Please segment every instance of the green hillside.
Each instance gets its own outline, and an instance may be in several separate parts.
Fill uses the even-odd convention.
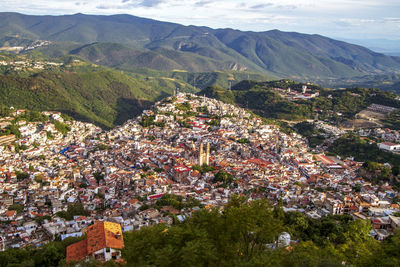
[[[27,108],[35,110],[58,110],[74,116],[75,118],[97,123],[106,127],[110,127],[138,114],[144,108],[150,104],[144,97],[149,96],[139,91],[145,85],[133,79],[127,78],[110,71],[102,72],[82,73],[58,73],[45,72],[28,77],[23,77],[16,75],[0,75],[0,103],[20,108]]]
[[[213,29],[205,27],[187,26],[141,18],[128,15],[96,16],[79,14],[60,16],[31,16],[14,13],[0,13],[0,40],[17,37],[26,40],[48,40],[54,43],[40,48],[45,53],[59,56],[63,53],[74,53],[100,64],[127,69],[144,67],[170,71],[177,68],[197,72],[208,72],[218,70],[247,70],[282,77],[289,77],[296,80],[319,81],[376,74],[398,73],[400,69],[400,58],[376,53],[363,47],[335,40],[318,35],[311,35],[273,30],[264,32],[245,32],[229,29]]]
[[[255,73],[236,71],[194,73],[180,70],[170,71],[159,71],[145,68],[124,70],[116,70],[94,64],[75,55],[67,55],[54,59],[47,58],[35,51],[27,54],[17,55],[6,53],[0,53],[0,60],[10,64],[0,66],[0,104],[22,108],[26,108],[34,110],[58,110],[71,115],[76,119],[93,122],[104,127],[112,127],[138,115],[143,109],[147,108],[156,101],[172,94],[176,88],[186,92],[195,92],[212,85],[217,85],[229,89],[229,83],[235,84],[245,79],[250,78],[257,80],[271,79],[271,77]],[[38,63],[43,64],[42,68],[34,67]],[[24,64],[17,64],[13,62],[24,62]]]
[[[181,69],[194,72],[205,71],[215,69],[215,70],[234,69],[248,69],[243,65],[239,65],[235,66],[235,62],[223,61],[194,54],[177,51],[161,48],[154,50],[140,50],[129,48],[120,44],[106,43],[96,43],[94,44],[86,45],[77,49],[70,51],[71,54],[75,54],[102,65],[124,69],[141,68],[149,68],[159,70],[164,70]]]
[[[254,112],[266,118],[294,121],[319,118],[331,120],[336,123],[352,118],[359,112],[373,103],[386,105],[400,108],[400,103],[395,99],[396,95],[392,93],[382,91],[378,89],[371,89],[351,88],[343,90],[326,89],[316,85],[300,83],[290,80],[280,80],[267,82],[243,81],[233,86],[232,91],[215,86],[208,87],[197,94],[217,99],[229,103],[235,103],[242,107],[249,108]],[[306,85],[310,92],[319,92],[319,96],[311,99],[292,101],[282,96],[275,88],[285,89],[289,88],[293,91],[301,92],[302,85]]]
[[[161,77],[149,78],[143,75],[137,74],[133,77],[124,73],[84,62],[74,57],[66,57],[61,59],[64,65],[37,70],[30,67],[17,71],[8,66],[2,66],[0,77],[0,104],[34,110],[56,110],[64,112],[78,119],[93,122],[104,127],[112,127],[140,114],[143,109],[147,108],[155,101],[169,95],[173,94],[174,90],[178,87],[185,91],[193,92],[193,88],[188,84],[182,81]],[[0,53],[0,60],[11,60],[14,56]],[[19,56],[15,60],[31,62],[31,58],[24,56]],[[39,57],[39,61],[43,62],[47,59]]]
[[[161,77],[167,78],[174,79],[178,81],[182,81],[189,84],[198,89],[204,89],[208,87],[213,85],[228,89],[230,84],[234,85],[244,80],[250,79],[256,81],[262,81],[275,80],[276,78],[272,76],[249,72],[237,71],[224,71],[202,72],[190,72],[182,70],[164,71],[159,71],[152,69],[141,68],[139,69],[130,69],[124,72],[134,77],[139,76],[139,77],[143,75],[150,79],[154,77],[163,78]]]
[[[380,75],[368,75],[356,77],[321,81],[321,84],[328,86],[332,86],[340,88],[341,87],[353,87],[355,86],[367,88],[378,88],[386,91],[390,91],[394,92],[398,94],[400,93],[400,74],[382,74]]]
[[[217,70],[226,71],[224,70],[243,71],[248,70],[266,74],[272,74],[243,57],[236,58],[228,56],[220,52],[210,53],[194,53],[187,51],[182,51],[160,47],[151,50],[144,48],[134,48],[118,43],[100,43],[98,42],[84,45],[68,42],[59,42],[46,46],[40,47],[37,50],[48,56],[54,57],[58,57],[62,55],[73,54],[105,66],[127,70],[138,68],[147,68],[164,71],[169,71],[175,69],[180,69],[195,72],[204,72]],[[208,47],[201,50],[211,50]]]

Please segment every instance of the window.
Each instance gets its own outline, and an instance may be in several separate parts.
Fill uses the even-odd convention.
[[[114,237],[119,240],[121,240],[121,234],[117,233],[119,234],[115,234]]]
[[[110,248],[107,247],[106,250],[106,252],[110,253],[108,252],[110,252]]]

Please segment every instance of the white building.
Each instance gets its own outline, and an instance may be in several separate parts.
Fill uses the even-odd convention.
[[[384,143],[379,143],[378,146],[380,149],[389,151],[393,152],[400,151],[400,144],[397,144],[389,142],[382,142]]]

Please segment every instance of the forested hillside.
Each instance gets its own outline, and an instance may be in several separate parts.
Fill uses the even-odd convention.
[[[126,15],[96,16],[80,14],[60,16],[32,16],[15,13],[0,13],[0,40],[3,46],[25,45],[32,41],[41,40],[50,41],[51,45],[44,45],[39,49],[48,55],[77,54],[99,64],[120,66],[125,68],[143,67],[161,70],[185,69],[193,72],[221,70],[248,70],[279,77],[301,80],[327,80],[375,74],[394,73],[400,71],[400,58],[376,53],[363,47],[335,40],[318,35],[311,35],[273,30],[264,32],[245,32],[229,29],[213,29],[206,27],[187,26]]]
[[[299,83],[291,80],[281,80],[268,82],[243,81],[237,84],[230,90],[214,86],[209,87],[199,92],[199,94],[218,99],[227,103],[235,103],[243,107],[248,108],[260,115],[267,118],[280,119],[294,121],[308,119],[314,119],[318,116],[321,119],[329,119],[338,122],[345,119],[354,118],[355,114],[359,112],[373,103],[386,105],[394,107],[400,107],[395,94],[375,89],[352,88],[335,90],[323,88],[319,86],[312,84]],[[307,99],[299,99],[295,101],[291,101],[282,95],[282,90],[277,90],[276,88],[287,90],[289,87],[293,91],[301,92],[303,86],[307,86],[308,90],[308,94],[318,92],[318,96]],[[343,115],[338,117],[338,113]]]
[[[48,59],[44,58],[39,55],[35,57],[15,57],[3,54],[0,58],[9,65],[0,66],[0,104],[17,108],[26,108],[39,111],[46,110],[61,111],[72,116],[77,119],[96,123],[101,126],[108,128],[126,121],[141,113],[143,109],[150,107],[153,102],[172,94],[178,86],[181,90],[194,91],[193,87],[183,81],[161,77],[150,78],[140,74],[131,75],[103,67],[96,66],[89,62],[85,62],[76,58],[62,58],[58,61],[48,63]],[[43,65],[37,68],[38,62]],[[21,62],[19,65],[14,62]]]

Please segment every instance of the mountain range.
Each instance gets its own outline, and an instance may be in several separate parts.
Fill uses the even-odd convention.
[[[59,56],[67,54],[76,54],[98,64],[120,69],[129,70],[140,68],[147,68],[166,71],[181,69],[193,72],[202,72],[218,70],[229,70],[255,72],[275,77],[281,77],[302,80],[317,80],[345,78],[367,75],[398,73],[400,69],[400,57],[387,56],[359,46],[321,36],[274,30],[262,32],[247,32],[230,29],[213,29],[206,27],[186,26],[127,15],[100,16],[79,14],[58,16],[33,16],[14,13],[0,13],[0,44],[3,48],[12,45],[26,44],[28,40],[45,40],[52,43],[38,48],[44,55]]]

